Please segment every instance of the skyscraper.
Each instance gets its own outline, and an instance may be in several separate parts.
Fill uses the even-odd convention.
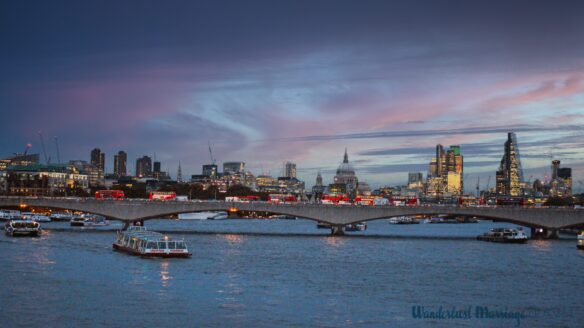
[[[104,172],[105,166],[105,154],[98,148],[96,148],[91,151],[91,156],[90,163],[95,166],[103,172]]]
[[[117,155],[114,155],[114,173],[117,177],[126,176],[127,174],[127,154],[123,151],[119,151]]]
[[[292,178],[296,178],[296,164],[291,162],[285,162],[284,165],[284,172],[283,176],[286,177]]]
[[[438,144],[436,147],[436,157],[433,157],[429,164],[428,177],[428,183],[427,194],[434,196],[439,196],[445,193],[453,195],[458,195],[462,194],[464,190],[463,177],[463,172],[464,164],[459,145],[451,145],[449,149],[445,150],[442,145]]]
[[[136,176],[139,177],[148,177],[152,175],[152,161],[150,157],[145,155],[145,156],[136,160]]]
[[[504,154],[500,164],[499,170],[496,173],[496,190],[498,195],[516,196],[520,196],[522,191],[523,178],[523,174],[520,159],[519,150],[515,133],[509,131],[507,140],[504,147]]]

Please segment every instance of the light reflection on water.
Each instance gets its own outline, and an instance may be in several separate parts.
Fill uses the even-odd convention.
[[[167,288],[170,282],[173,278],[171,274],[169,269],[170,265],[169,260],[163,260],[160,264],[160,278],[162,287]]]
[[[324,237],[323,240],[327,246],[338,247],[340,247],[344,245],[347,240],[345,237],[337,236],[326,236],[328,237]]]

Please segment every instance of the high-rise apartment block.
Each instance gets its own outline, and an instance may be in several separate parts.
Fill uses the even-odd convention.
[[[127,174],[127,156],[126,152],[122,151],[119,151],[117,155],[114,155],[114,175],[118,177],[126,176]]]
[[[152,174],[152,161],[150,157],[148,156],[143,156],[143,157],[136,160],[136,176],[139,177],[150,177]]]

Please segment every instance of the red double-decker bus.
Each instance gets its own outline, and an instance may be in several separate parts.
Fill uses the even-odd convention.
[[[260,196],[248,195],[246,196],[231,196],[225,197],[225,201],[228,202],[234,202],[247,203],[255,201],[260,201]]]
[[[277,204],[283,203],[286,204],[295,203],[298,201],[296,197],[296,196],[288,194],[269,194],[268,199],[268,203]]]
[[[125,198],[125,193],[121,190],[100,190],[95,192],[95,199],[116,199],[120,200]]]
[[[176,193],[174,192],[152,191],[154,192],[150,192],[149,199],[152,200],[160,200],[164,201],[173,200],[176,198]]]

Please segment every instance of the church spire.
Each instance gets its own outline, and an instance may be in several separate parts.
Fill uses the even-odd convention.
[[[182,183],[180,182],[184,182],[182,180],[182,171],[180,161],[179,162],[177,174],[177,182]]]
[[[343,163],[348,163],[348,159],[347,148],[345,148],[344,158]]]

